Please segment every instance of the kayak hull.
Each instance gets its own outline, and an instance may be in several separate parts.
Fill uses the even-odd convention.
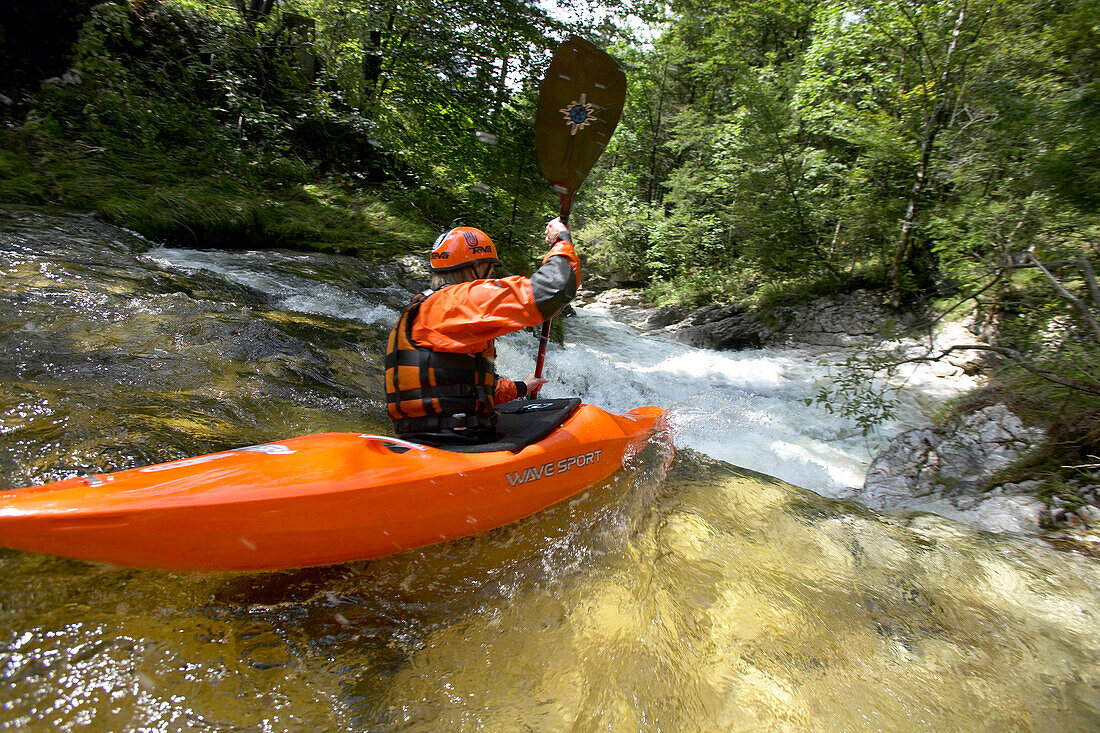
[[[625,457],[644,444],[664,413],[650,406],[619,415],[583,404],[548,437],[517,452],[457,453],[383,437],[346,433],[318,434],[114,473],[68,479],[43,486],[0,492],[0,546],[125,566],[183,570],[277,570],[371,558],[478,533],[521,519],[603,480],[620,468]]]

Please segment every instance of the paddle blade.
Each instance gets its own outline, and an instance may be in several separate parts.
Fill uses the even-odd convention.
[[[617,62],[604,51],[586,40],[574,36],[569,38],[557,49],[541,85],[536,121],[536,150],[545,176],[558,193],[566,197],[576,192],[607,145],[622,113],[626,90],[625,74]]]

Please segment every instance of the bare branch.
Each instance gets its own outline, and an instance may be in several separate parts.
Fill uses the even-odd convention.
[[[1050,260],[1043,263],[1048,268],[1058,267],[1068,265],[1079,265],[1081,260],[1066,260]],[[1036,265],[1030,262],[1018,262],[1006,266],[1002,269],[1010,270],[1027,269],[1036,267]]]
[[[1092,332],[1094,340],[1100,343],[1100,325],[1085,303],[1068,291],[1064,287],[1050,271],[1034,254],[1034,247],[1028,252],[1028,258],[1043,274],[1051,284],[1058,296],[1068,303],[1076,311]]]
[[[979,296],[993,287],[1000,281],[1005,272],[1006,268],[997,268],[990,282],[975,292],[959,300],[956,304],[952,306],[931,321],[930,327],[941,321],[954,311],[970,300],[978,300]]]
[[[1077,261],[1081,268],[1084,274],[1092,302],[1095,308],[1100,309],[1100,288],[1098,288],[1096,277],[1091,261],[1086,258],[1083,258]]]
[[[918,362],[931,362],[941,360],[955,351],[971,350],[988,351],[1009,359],[1014,363],[1024,369],[1051,382],[1094,396],[1100,396],[1100,383],[1084,381],[1058,374],[1037,365],[1029,361],[1018,351],[1004,347],[979,344],[961,344],[951,346],[935,354],[908,358],[897,363],[900,364]]]

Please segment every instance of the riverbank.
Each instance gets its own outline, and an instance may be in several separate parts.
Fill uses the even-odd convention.
[[[282,248],[356,255],[377,260],[405,252],[418,251],[434,238],[435,227],[420,214],[415,201],[396,189],[347,185],[337,177],[317,177],[301,160],[275,155],[260,155],[248,163],[238,155],[213,158],[205,151],[156,149],[146,154],[80,144],[60,145],[50,136],[0,129],[0,199],[9,204],[45,205],[95,213],[107,222],[129,229],[155,241],[174,246],[238,249]]]
[[[1075,454],[1058,457],[1055,436],[1046,424],[1030,423],[1000,400],[995,384],[1002,366],[980,351],[959,350],[942,359],[923,363],[921,375],[911,368],[896,373],[895,380],[930,379],[956,384],[959,396],[926,427],[901,433],[873,458],[862,486],[845,496],[879,510],[931,511],[987,531],[1030,536],[1092,552],[1100,548],[1100,485],[1086,469],[1071,477],[1049,470],[1052,463],[1068,468]],[[731,351],[794,346],[815,347],[864,359],[916,359],[964,345],[984,343],[972,321],[964,319],[932,326],[925,311],[898,309],[874,292],[858,291],[786,306],[765,315],[736,305],[711,305],[696,309],[648,307],[640,290],[582,291],[578,302],[599,305],[614,317],[645,332],[658,334],[701,348]]]
[[[0,85],[0,202],[11,205],[57,206],[98,216],[167,246],[236,249],[289,249],[354,255],[373,262],[420,251],[459,216],[475,217],[485,228],[509,220],[517,233],[537,232],[524,197],[537,190],[543,202],[551,199],[546,187],[511,185],[507,195],[475,185],[483,169],[495,172],[516,161],[511,147],[485,143],[471,133],[456,136],[435,118],[411,124],[416,114],[371,116],[377,105],[359,95],[363,88],[341,89],[332,74],[321,79],[304,67],[294,23],[307,22],[312,30],[316,20],[278,11],[264,24],[240,17],[232,8],[179,3],[72,4],[44,16],[68,39],[54,38],[49,78],[17,73]],[[528,239],[507,232],[501,258],[513,267],[526,263]],[[11,58],[16,71],[24,58]]]

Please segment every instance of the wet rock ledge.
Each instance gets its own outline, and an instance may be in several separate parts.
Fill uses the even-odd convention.
[[[820,298],[795,306],[782,306],[773,310],[766,323],[756,314],[739,305],[710,305],[694,310],[677,307],[648,308],[638,291],[613,289],[600,292],[582,291],[578,296],[579,304],[605,307],[614,317],[648,331],[656,332],[695,347],[722,350],[732,350],[801,344],[826,347],[846,347],[890,337],[894,333],[909,332],[921,327],[921,315],[894,308],[872,292],[861,290],[830,298]]]

